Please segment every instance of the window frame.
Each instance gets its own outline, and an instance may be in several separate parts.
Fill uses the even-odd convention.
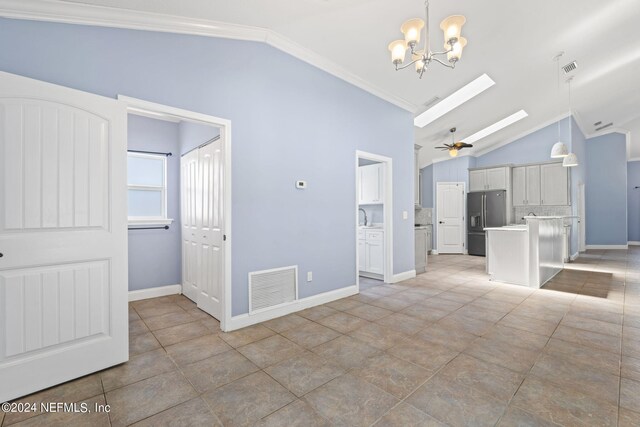
[[[161,209],[161,216],[129,216],[129,207],[127,204],[127,211],[128,223],[131,228],[158,225],[169,225],[173,222],[173,218],[168,218],[167,209],[167,156],[163,154],[140,153],[127,151],[127,160],[131,157],[158,160],[162,160],[162,171],[163,177],[161,186],[151,185],[140,185],[130,184],[129,180],[128,161],[127,164],[127,195],[130,190],[161,192]]]

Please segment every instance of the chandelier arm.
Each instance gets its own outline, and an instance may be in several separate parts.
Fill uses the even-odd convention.
[[[437,58],[434,57],[431,59],[437,62],[446,67],[453,69],[455,68],[455,62],[452,64],[448,64]]]
[[[413,61],[402,66],[398,66],[396,63],[396,70],[401,70],[409,67],[419,61],[423,59],[421,58],[419,59],[413,60]]]
[[[453,51],[453,48],[450,48],[450,49],[446,51],[430,52],[431,55],[445,55]]]

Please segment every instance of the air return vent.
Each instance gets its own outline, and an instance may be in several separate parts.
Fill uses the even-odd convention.
[[[250,308],[250,313],[252,313],[285,303],[297,300],[297,265],[275,269],[253,272],[249,273]]]
[[[572,62],[563,66],[562,68],[565,74],[567,74],[577,69],[577,63],[576,61],[572,61]]]
[[[610,122],[610,123],[600,126],[595,129],[595,131],[599,131],[607,128],[612,126],[613,124],[613,122]]]

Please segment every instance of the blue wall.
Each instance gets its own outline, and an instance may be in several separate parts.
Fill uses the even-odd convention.
[[[640,161],[627,162],[627,174],[628,184],[627,189],[628,211],[628,241],[636,242],[640,241],[640,189],[635,189],[636,186],[640,186]]]
[[[591,138],[586,141],[586,153],[588,169],[586,179],[586,245],[626,245],[628,240],[627,225],[627,178],[626,139],[625,135],[617,133],[610,133],[599,137]]]
[[[547,162],[551,160],[549,156],[553,145],[558,141],[558,134],[560,130],[560,140],[570,147],[569,124],[569,119],[568,117],[557,122],[529,134],[519,139],[485,154],[477,157],[476,166],[481,167],[508,164],[523,164],[530,163]]]
[[[6,71],[114,98],[120,94],[229,119],[233,122],[232,185],[233,228],[230,234],[232,245],[232,314],[237,315],[248,312],[247,274],[252,271],[297,264],[300,272],[300,296],[304,297],[352,285],[356,282],[356,239],[346,237],[354,234],[355,176],[355,150],[361,150],[393,158],[394,206],[394,274],[414,270],[413,187],[414,159],[413,115],[287,54],[261,43],[163,33],[18,20],[0,19],[0,69]],[[296,179],[306,179],[310,187],[303,192],[293,186]],[[314,271],[314,282],[306,284],[306,271]],[[402,220],[402,210],[410,213],[407,220]]]
[[[421,169],[421,203],[422,207],[427,208],[434,208],[434,195],[433,164],[426,167]]]
[[[178,131],[178,124],[170,122],[132,115],[128,115],[128,149],[135,150],[165,152],[170,152],[174,155],[167,157],[167,216],[175,220],[168,230],[130,230],[128,242],[129,272],[129,289],[134,290],[169,285],[181,284],[181,236],[179,190],[180,163]]]

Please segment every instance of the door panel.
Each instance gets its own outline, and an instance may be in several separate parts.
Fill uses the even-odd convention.
[[[438,249],[438,253],[462,253],[464,246],[464,187],[462,183],[447,184],[441,183],[437,183],[437,217],[438,227],[437,231]]]
[[[514,206],[525,206],[527,203],[527,167],[514,167],[512,171],[512,198]]]
[[[197,221],[197,213],[196,202],[198,194],[198,151],[194,150],[182,157],[181,162],[181,201],[182,237],[182,274],[183,278],[182,282],[184,295],[196,303],[198,292],[197,241],[196,234],[198,230]]]
[[[224,205],[223,207],[224,168],[223,141],[219,139],[199,149],[199,182],[201,186],[198,197],[199,236],[200,272],[199,292],[197,300],[198,307],[219,319],[222,313],[222,295],[224,279],[223,220]]]
[[[526,189],[527,205],[540,205],[541,199],[541,187],[540,170],[540,166],[536,165],[537,166],[530,166],[526,168]]]
[[[10,400],[123,362],[128,360],[126,175],[121,173],[126,167],[126,113],[124,105],[114,100],[22,77],[0,72],[0,250],[4,255],[0,260],[0,367],[0,401]]]

